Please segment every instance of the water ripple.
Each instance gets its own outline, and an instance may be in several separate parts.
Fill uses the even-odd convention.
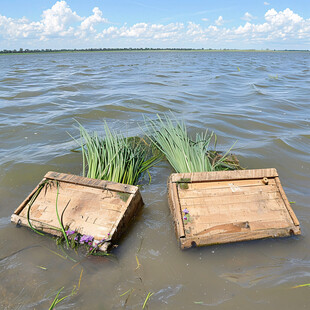
[[[262,304],[266,310],[276,309],[276,299],[294,303],[295,308],[304,308],[308,292],[299,290],[277,291],[273,288],[289,288],[297,284],[309,283],[310,263],[308,254],[310,226],[309,190],[310,174],[309,158],[310,148],[310,107],[309,102],[310,60],[309,53],[254,53],[194,52],[90,53],[66,53],[18,55],[1,55],[0,106],[0,193],[1,197],[0,216],[1,249],[4,254],[40,240],[50,246],[53,242],[26,230],[19,230],[9,224],[10,215],[48,170],[52,170],[80,174],[82,169],[81,154],[70,152],[77,145],[70,136],[80,138],[75,119],[79,120],[87,129],[102,132],[103,120],[115,131],[122,131],[127,135],[142,135],[144,115],[155,120],[156,114],[170,111],[187,123],[190,135],[208,129],[218,134],[218,150],[227,150],[237,140],[234,150],[243,166],[251,168],[277,167],[284,188],[301,223],[302,236],[283,240],[266,241],[181,252],[177,246],[168,207],[166,180],[172,169],[165,161],[151,171],[152,183],[140,189],[146,206],[116,251],[121,260],[121,266],[105,266],[102,260],[83,259],[74,270],[68,261],[38,249],[2,261],[0,295],[6,297],[0,301],[1,308],[48,308],[51,302],[47,295],[65,285],[66,294],[77,284],[79,272],[74,273],[80,266],[85,269],[82,281],[83,291],[66,303],[63,308],[95,309],[124,307],[116,288],[122,278],[125,283],[124,292],[132,288],[137,289],[128,300],[127,309],[140,309],[148,292],[155,292],[150,301],[150,309],[189,309],[200,306],[230,309],[257,308]],[[142,267],[136,270],[136,254]],[[47,272],[39,269],[36,265],[48,266]],[[138,235],[144,240],[139,254],[140,240]]]

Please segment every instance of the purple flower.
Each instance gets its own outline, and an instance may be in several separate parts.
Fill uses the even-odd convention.
[[[72,230],[69,229],[65,231],[66,235],[69,236],[73,235],[75,232],[76,231]]]
[[[77,236],[73,239],[76,241],[78,241],[78,236]]]
[[[189,214],[189,212],[187,208],[186,208],[182,211],[186,214]]]
[[[188,217],[184,216],[184,220],[187,220],[187,218]]]
[[[94,238],[94,237],[87,235],[83,235],[80,239],[79,243],[80,242],[82,244],[92,242],[92,241]]]

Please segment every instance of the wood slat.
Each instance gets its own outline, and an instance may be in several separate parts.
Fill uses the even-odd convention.
[[[250,195],[257,195],[259,196],[264,194],[262,193],[268,193],[277,192],[278,190],[277,185],[273,185],[267,186],[264,185],[260,186],[251,186],[247,187],[245,186],[237,188],[232,185],[232,188],[228,187],[218,188],[212,189],[212,187],[208,187],[205,189],[202,188],[198,190],[179,190],[179,196],[181,199],[186,198],[191,199],[195,198],[212,197],[231,197],[241,195],[245,196]]]
[[[180,198],[181,207],[183,210],[186,206],[189,210],[191,206],[195,207],[194,209],[196,210],[209,208],[213,206],[221,206],[225,211],[225,208],[236,204],[241,205],[246,203],[249,204],[251,203],[251,210],[253,210],[253,206],[258,202],[262,207],[267,201],[277,199],[281,199],[279,192],[275,191],[264,193],[259,194],[255,193],[248,193],[247,195],[243,194],[234,195],[230,195],[229,200],[227,199],[227,195],[222,195],[218,197],[216,196],[204,196]]]
[[[223,171],[207,172],[185,173],[178,173],[170,175],[170,181],[174,183],[175,182],[180,182],[181,179],[185,179],[189,178],[193,182],[201,182],[225,180],[246,179],[258,179],[266,177],[270,178],[278,176],[277,170],[274,168],[270,168],[268,169],[263,169],[245,170]]]
[[[63,181],[63,182],[86,186],[94,188],[106,189],[110,190],[132,194],[133,194],[137,191],[138,187],[137,186],[129,185],[102,180],[92,179],[80,176],[49,171],[45,176],[45,178],[54,180]]]
[[[240,212],[233,217],[233,218],[226,214],[221,214],[221,216],[216,216],[210,217],[203,215],[198,217],[192,216],[192,223],[184,226],[186,228],[191,227],[192,230],[199,231],[203,231],[205,225],[211,225],[215,226],[220,225],[229,224],[236,222],[240,222],[244,223],[248,222],[257,221],[262,223],[265,222],[272,221],[269,213],[263,213],[256,217],[257,218],[252,217],[249,213],[245,212]],[[287,224],[292,226],[292,222],[290,218],[286,216],[283,212],[279,211],[273,212],[274,221],[285,221]]]
[[[294,234],[295,235],[300,235],[300,230],[294,226],[293,228],[289,227],[290,228],[286,228],[264,229],[255,231],[250,234],[246,231],[236,232],[232,233],[228,233],[216,234],[212,236],[203,236],[199,238],[195,237],[183,238],[180,239],[181,248],[184,249],[189,248],[195,246],[199,246],[217,244],[245,241],[261,239],[267,238],[284,237]]]
[[[245,187],[262,186],[266,186],[263,182],[263,178],[259,178],[261,179],[254,179],[236,180],[220,181],[208,182],[204,182],[188,183],[188,189],[183,189],[179,187],[181,191],[193,190],[206,189],[210,188],[215,189],[239,187],[241,188]],[[268,181],[268,185],[275,185],[276,183],[274,178],[269,178]]]
[[[280,220],[272,221],[268,221],[254,220],[256,221],[245,222],[221,223],[217,223],[213,225],[208,224],[208,225],[203,226],[203,229],[199,229],[197,226],[195,230],[191,229],[191,233],[186,236],[190,238],[193,237],[198,237],[196,238],[211,236],[219,234],[246,232],[249,234],[255,233],[262,230],[269,229],[274,229],[291,228],[291,223],[286,221]]]
[[[298,226],[300,225],[298,220],[289,202],[283,189],[279,178],[277,176],[275,179],[277,185],[279,189],[279,191],[281,195],[287,209],[295,225]]]

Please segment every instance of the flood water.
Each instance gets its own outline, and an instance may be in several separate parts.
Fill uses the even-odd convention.
[[[310,171],[310,54],[305,52],[105,52],[101,53],[69,53],[18,55],[0,55],[0,258],[0,309],[48,309],[58,290],[64,287],[59,297],[67,296],[78,283],[83,269],[79,291],[57,305],[57,309],[141,309],[148,293],[153,293],[147,304],[149,309],[265,309],[309,309],[309,287],[292,288],[298,285],[310,283],[310,195],[309,191]],[[276,168],[287,196],[301,224],[302,236],[263,240],[198,248],[182,251],[178,247],[168,205],[166,182],[172,170],[165,161],[151,170],[152,183],[143,185],[140,190],[145,204],[116,249],[112,250],[113,257],[85,257],[82,252],[66,251],[72,260],[56,246],[53,240],[38,235],[26,228],[18,228],[10,222],[11,214],[48,171],[82,174],[81,154],[70,151],[77,146],[70,136],[79,137],[75,118],[89,130],[103,131],[103,121],[107,122],[110,128],[120,130],[129,136],[142,135],[143,116],[156,118],[156,114],[172,111],[176,117],[185,121],[191,133],[211,129],[218,135],[218,150],[226,150],[237,140],[234,150],[242,166],[249,168]],[[137,258],[141,266],[137,269]]]

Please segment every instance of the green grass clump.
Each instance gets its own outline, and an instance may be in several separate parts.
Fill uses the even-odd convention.
[[[169,162],[177,173],[196,172],[228,170],[235,169],[234,165],[231,165],[227,159],[231,150],[231,147],[224,155],[216,156],[214,150],[216,146],[217,138],[214,133],[208,133],[208,129],[205,133],[197,133],[195,139],[193,140],[189,137],[185,123],[176,120],[172,120],[168,115],[164,115],[163,119],[157,114],[158,119],[154,121],[150,119],[145,119],[145,123],[146,133],[148,137],[159,149],[166,157]],[[211,146],[213,151],[210,150]]]
[[[139,177],[146,171],[159,161],[161,154],[158,153],[150,155],[150,153],[144,144],[144,139],[125,138],[122,134],[116,134],[110,130],[107,124],[105,122],[104,127],[105,134],[104,138],[99,136],[96,132],[90,133],[80,124],[79,125],[81,139],[80,143],[83,161],[83,176],[98,179],[133,185],[137,184]]]

